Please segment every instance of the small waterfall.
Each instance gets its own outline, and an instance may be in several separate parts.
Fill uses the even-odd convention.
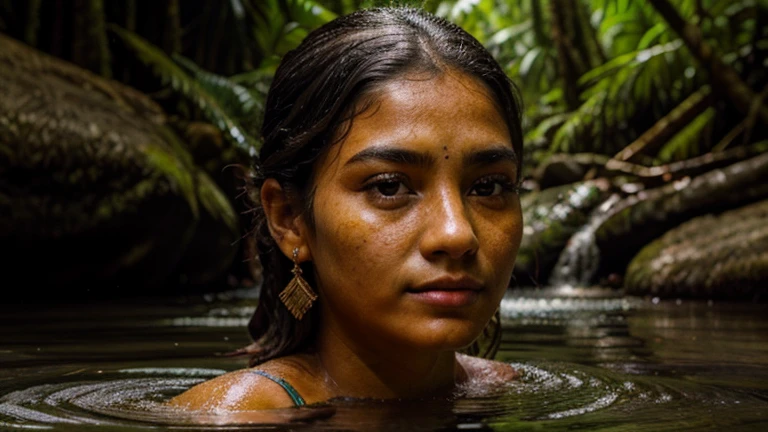
[[[590,214],[589,222],[572,235],[561,253],[549,279],[549,286],[569,286],[573,287],[589,285],[599,266],[600,260],[600,252],[595,241],[595,233],[602,223],[612,214],[608,211],[620,200],[619,194],[613,194]]]

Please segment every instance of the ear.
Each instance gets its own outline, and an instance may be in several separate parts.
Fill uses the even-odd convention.
[[[261,203],[264,209],[269,230],[276,243],[285,256],[292,260],[295,247],[299,249],[298,261],[301,262],[310,259],[307,244],[307,229],[302,219],[302,207],[296,203],[296,197],[291,197],[276,179],[270,178],[263,183],[260,193]]]

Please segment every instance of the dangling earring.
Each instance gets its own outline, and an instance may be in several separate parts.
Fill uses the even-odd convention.
[[[293,248],[293,257],[294,267],[292,271],[294,276],[284,290],[279,293],[279,298],[297,320],[301,320],[305,314],[311,307],[314,301],[317,300],[317,296],[306,281],[302,276],[302,271],[298,263],[298,248]]]

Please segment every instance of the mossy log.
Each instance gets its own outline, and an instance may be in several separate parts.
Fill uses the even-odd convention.
[[[718,152],[711,152],[684,160],[658,166],[645,166],[610,158],[604,155],[589,153],[577,153],[573,154],[561,153],[555,154],[548,158],[538,167],[533,176],[540,188],[544,189],[560,185],[573,183],[594,178],[608,178],[625,177],[627,181],[640,182],[646,188],[656,187],[687,176],[693,177],[718,168],[722,168],[732,164],[766,152],[768,148],[768,142],[763,141],[749,146],[741,146]],[[593,174],[591,178],[586,177],[589,173]]]
[[[166,123],[162,110],[141,93],[34,50],[0,34],[0,183],[0,255],[3,261],[5,291],[23,290],[29,284],[74,288],[93,293],[159,292],[157,287],[170,287],[179,279],[202,284],[220,276],[231,263],[235,251],[231,244],[240,236],[236,213],[212,180],[194,165],[193,158]],[[178,273],[181,267],[189,269],[183,274]],[[190,260],[196,265],[183,265]]]
[[[695,217],[710,213],[718,213],[751,203],[768,197],[768,152],[721,169],[716,169],[693,178],[688,178],[657,188],[639,192],[614,205],[605,221],[600,225],[595,234],[601,257],[599,276],[615,272],[623,275],[629,262],[642,247],[676,226]]]
[[[715,299],[744,300],[766,299],[768,294],[768,199],[757,203],[716,215],[708,215],[695,218],[668,232],[642,249],[629,265],[625,280],[626,293],[637,295],[650,295],[662,297],[689,297]]]

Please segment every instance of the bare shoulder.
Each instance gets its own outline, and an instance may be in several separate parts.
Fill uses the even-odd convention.
[[[225,374],[197,385],[170,400],[169,405],[189,410],[210,411],[238,411],[271,409],[293,407],[294,403],[290,397],[280,385],[265,377],[254,373],[249,369],[244,369]]]
[[[457,353],[457,360],[467,373],[468,379],[473,381],[480,380],[488,383],[493,382],[508,382],[517,379],[520,375],[518,371],[509,364],[502,362],[480,358]]]

